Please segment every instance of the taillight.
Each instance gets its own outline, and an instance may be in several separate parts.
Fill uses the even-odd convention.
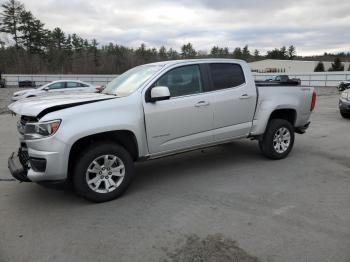
[[[316,91],[313,91],[311,104],[311,108],[310,111],[313,111],[315,108],[316,104],[316,100],[317,96]]]

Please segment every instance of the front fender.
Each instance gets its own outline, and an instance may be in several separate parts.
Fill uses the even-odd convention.
[[[142,106],[136,103],[129,97],[125,98],[122,98],[107,100],[96,103],[86,104],[49,113],[42,118],[41,121],[56,119],[62,119],[61,125],[55,136],[55,138],[65,142],[70,149],[75,142],[85,137],[106,132],[123,130],[132,132],[136,138],[138,147],[139,157],[144,156],[148,154],[144,123]]]

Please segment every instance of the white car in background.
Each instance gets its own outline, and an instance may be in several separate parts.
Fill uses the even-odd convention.
[[[57,80],[59,81],[54,81],[47,84],[34,89],[28,89],[16,92],[13,94],[12,101],[17,101],[26,98],[41,96],[52,94],[75,93],[75,92],[84,93],[93,93],[101,91],[101,87],[92,85],[88,83],[77,80]]]

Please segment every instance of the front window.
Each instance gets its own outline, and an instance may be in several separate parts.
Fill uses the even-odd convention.
[[[50,90],[58,89],[62,89],[65,88],[65,82],[58,82],[54,83],[48,86]]]
[[[183,66],[172,70],[168,72],[159,79],[155,84],[155,86],[165,86],[169,88],[170,93],[171,97],[183,96],[188,95],[199,93],[203,91],[202,87],[201,76],[200,70],[198,65],[190,65],[188,66]]]
[[[119,96],[126,96],[132,93],[142,86],[146,81],[163,67],[160,65],[142,65],[144,66],[139,66],[129,70],[116,78],[109,83],[102,93],[107,94],[111,94]]]

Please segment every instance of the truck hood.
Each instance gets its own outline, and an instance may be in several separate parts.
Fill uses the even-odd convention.
[[[37,97],[24,99],[13,103],[8,106],[9,110],[16,114],[29,116],[36,117],[51,112],[79,105],[117,98],[116,96],[112,95],[108,95],[96,93],[86,93],[82,94],[78,94],[47,96]]]

